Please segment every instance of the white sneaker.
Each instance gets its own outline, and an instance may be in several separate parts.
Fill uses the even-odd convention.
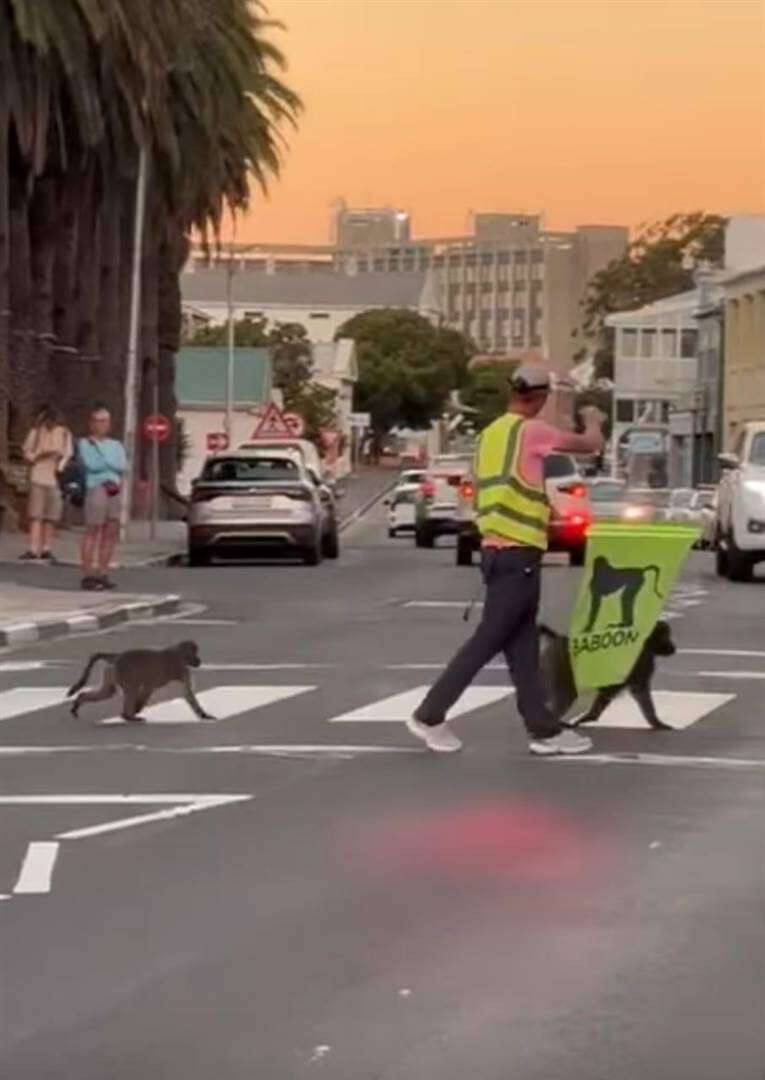
[[[451,730],[447,720],[435,726],[428,726],[418,721],[413,717],[406,721],[407,728],[413,735],[425,743],[433,752],[452,753],[461,750],[463,744]]]
[[[571,755],[585,753],[593,749],[593,740],[586,736],[582,736],[573,730],[567,729],[554,736],[546,738],[532,740],[529,744],[530,753],[542,756],[547,755]]]

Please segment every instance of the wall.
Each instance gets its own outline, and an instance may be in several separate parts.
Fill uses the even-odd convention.
[[[742,424],[751,420],[765,420],[765,264],[757,270],[741,275],[725,284],[724,408],[724,440],[726,449],[731,449],[736,434]]]
[[[270,322],[297,323],[304,326],[310,341],[320,343],[328,343],[334,340],[336,333],[343,324],[362,309],[356,308],[309,308],[301,307],[253,305],[237,305],[234,310],[235,319],[242,319],[247,311],[257,311]],[[214,325],[222,325],[227,321],[228,313],[226,304],[195,304],[197,310],[204,312]],[[311,318],[312,311],[325,313],[329,316],[325,318]]]
[[[190,445],[190,452],[178,476],[178,490],[183,496],[189,493],[192,479],[198,475],[208,454],[206,447],[206,435],[210,432],[222,432],[224,427],[224,415],[220,409],[193,409],[178,407],[177,419],[183,421],[183,428]],[[246,411],[238,410],[233,413],[233,439],[235,447],[250,439],[258,419]]]

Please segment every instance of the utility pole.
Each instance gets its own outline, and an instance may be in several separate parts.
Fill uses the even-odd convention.
[[[138,357],[141,297],[142,258],[148,167],[148,155],[146,146],[142,144],[139,154],[139,163],[135,194],[134,235],[128,345],[124,395],[124,444],[127,460],[127,468],[124,476],[120,517],[120,536],[125,539],[131,516],[136,449],[138,378]]]
[[[224,429],[226,434],[228,449],[233,446],[234,371],[235,351],[235,338],[233,288],[234,267],[233,263],[234,253],[232,243],[229,253],[227,273],[227,318],[228,340],[225,403],[225,422]]]

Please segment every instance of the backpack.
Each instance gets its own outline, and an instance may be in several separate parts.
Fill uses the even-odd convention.
[[[73,455],[58,473],[58,482],[63,497],[71,503],[74,507],[79,508],[84,505],[86,493],[85,470],[82,462],[76,450]]]

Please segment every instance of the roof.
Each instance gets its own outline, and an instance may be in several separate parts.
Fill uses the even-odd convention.
[[[366,273],[354,275],[331,271],[287,272],[268,273],[261,270],[244,270],[234,272],[232,284],[233,301],[236,306],[271,306],[360,308],[387,307],[419,308],[426,278],[425,272]],[[226,268],[197,269],[183,273],[180,280],[183,303],[188,304],[223,304],[227,303],[228,275]]]
[[[625,328],[638,327],[642,325],[651,326],[661,320],[669,320],[674,322],[686,320],[688,327],[693,327],[695,315],[699,308],[700,300],[700,289],[696,288],[654,302],[637,309],[619,312],[607,316],[605,322],[608,327]],[[719,294],[719,286],[713,286],[709,300]]]
[[[204,406],[220,407],[225,405],[227,378],[228,350],[224,347],[184,347],[178,352],[176,360],[175,391],[179,407]],[[237,406],[250,406],[270,400],[272,384],[272,367],[268,348],[235,348],[234,353],[234,401]]]
[[[355,382],[358,378],[358,369],[356,359],[356,347],[353,339],[341,338],[331,343],[312,343],[312,356],[314,364],[314,371],[317,376],[333,376]]]

